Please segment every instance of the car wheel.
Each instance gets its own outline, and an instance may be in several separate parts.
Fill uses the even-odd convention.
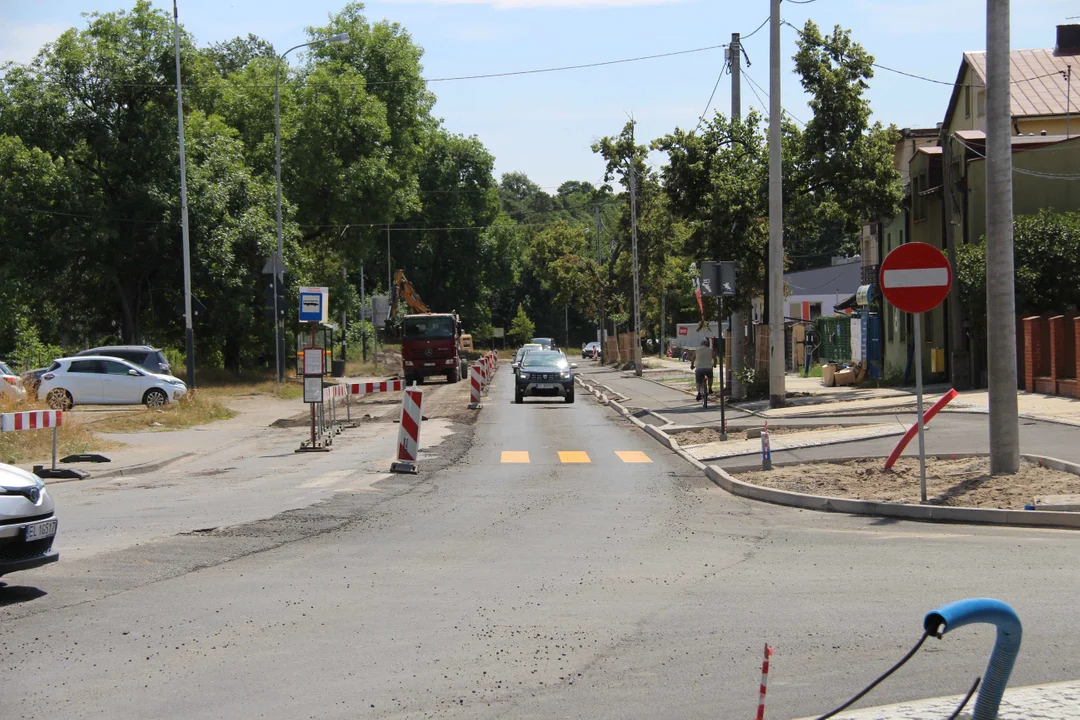
[[[145,395],[143,401],[148,408],[159,408],[165,405],[168,401],[166,394],[161,389],[150,389]]]
[[[69,410],[73,405],[73,399],[69,392],[61,388],[56,388],[48,392],[46,400],[50,408],[56,410]]]
[[[460,371],[457,367],[454,370],[447,373],[447,383],[456,383],[460,381]]]
[[[566,402],[569,403],[574,403],[575,401],[575,394],[572,390],[570,393],[566,395]]]
[[[523,403],[524,396],[521,390],[515,390],[515,403],[519,404]]]

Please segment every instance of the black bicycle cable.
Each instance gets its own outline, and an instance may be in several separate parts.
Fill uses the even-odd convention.
[[[970,700],[973,695],[980,685],[981,681],[981,677],[977,677],[967,694],[961,703],[949,717],[947,720],[956,720],[956,719]]]

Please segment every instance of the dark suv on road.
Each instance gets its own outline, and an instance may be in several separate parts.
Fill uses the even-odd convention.
[[[515,379],[515,402],[521,404],[526,396],[564,397],[567,403],[574,403],[574,385],[573,368],[577,366],[570,364],[561,352],[554,351],[532,350],[523,357]]]
[[[104,346],[93,348],[79,352],[74,356],[99,356],[114,357],[131,362],[153,373],[172,375],[170,365],[161,350],[146,346],[127,345],[125,346]]]

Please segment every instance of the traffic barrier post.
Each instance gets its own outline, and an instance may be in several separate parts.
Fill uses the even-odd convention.
[[[40,411],[25,411],[0,414],[0,432],[14,432],[52,428],[52,461],[50,469],[39,465],[33,467],[34,474],[43,479],[82,479],[90,475],[86,472],[67,468],[61,469],[57,467],[58,445],[58,429],[63,423],[63,411],[57,410],[44,410]]]
[[[770,437],[768,429],[768,424],[767,421],[761,434],[762,460],[762,470],[772,470],[771,457]]]
[[[764,658],[762,666],[762,674],[759,697],[759,703],[756,718],[756,720],[764,720],[765,701],[767,689],[767,680],[769,669],[771,655],[773,651],[771,647],[766,643],[764,649]]]
[[[420,430],[422,419],[422,405],[423,391],[414,384],[403,392],[398,439],[397,461],[392,463],[391,472],[397,473],[418,474],[417,462],[419,445]]]
[[[469,376],[470,382],[470,400],[469,409],[482,409],[481,380],[480,362],[476,362],[470,368]]]

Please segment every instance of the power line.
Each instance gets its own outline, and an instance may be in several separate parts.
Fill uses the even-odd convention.
[[[1080,175],[1072,174],[1063,174],[1035,171],[1022,168],[1018,168],[1014,165],[1012,170],[1016,173],[1046,179],[1051,179],[1071,181],[1080,181]],[[986,155],[970,145],[962,138],[954,133],[949,136],[954,139],[971,152],[981,158],[987,159]]]
[[[745,41],[754,35],[758,32],[768,23],[771,18],[771,15],[764,19],[760,25],[752,32],[748,34],[740,36],[741,41]]]
[[[724,48],[726,43],[684,50],[589,63],[524,70],[468,75],[427,78],[420,78],[423,82],[432,83],[497,78],[549,73],[591,68],[651,60],[697,53]],[[336,82],[310,82],[305,84],[311,87],[327,86],[336,87],[368,87],[409,83],[413,80],[394,80],[390,81]],[[170,83],[109,83],[114,87],[174,88],[176,84]],[[232,87],[268,89],[275,86],[268,84],[237,84]],[[182,89],[210,89],[218,87],[217,85],[182,85]],[[39,79],[52,84],[63,84],[59,80],[44,78]]]
[[[798,5],[806,4],[810,4],[818,0],[784,0],[787,2],[794,4],[800,4]]]
[[[751,85],[752,90],[756,86],[768,99],[769,93],[762,87],[750,76],[748,72],[744,70],[743,74],[747,79]],[[807,124],[795,116],[789,111],[782,107],[783,112],[798,123],[804,127]],[[762,102],[762,106],[767,113],[767,106]],[[755,96],[757,96],[760,103],[761,99],[757,94],[755,89]]]
[[[699,128],[704,120],[712,104],[716,92],[721,80],[730,67],[730,63],[725,63],[720,72],[717,78],[705,108],[701,114],[695,130]]]

